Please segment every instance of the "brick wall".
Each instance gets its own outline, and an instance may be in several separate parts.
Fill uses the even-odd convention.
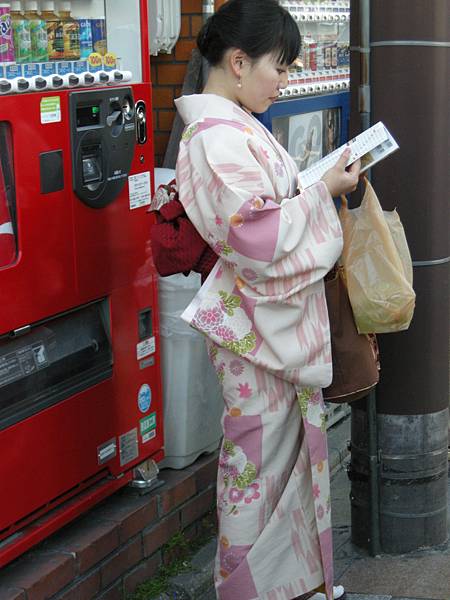
[[[165,469],[159,475],[165,484],[148,495],[141,496],[131,488],[123,489],[1,570],[0,577],[0,600],[122,600],[140,584],[154,575],[161,564],[167,562],[163,545],[176,533],[183,531],[187,539],[193,540],[204,533],[204,516],[214,511],[217,462],[217,453],[199,458],[193,465],[179,471]]]
[[[195,46],[195,40],[198,32],[203,22],[202,11],[202,0],[182,0],[181,5],[182,9],[180,37],[171,54],[161,54],[151,57],[151,61],[153,92],[153,120],[155,155],[155,166],[162,166],[163,161],[175,115],[174,98],[180,96],[185,75],[192,51]]]

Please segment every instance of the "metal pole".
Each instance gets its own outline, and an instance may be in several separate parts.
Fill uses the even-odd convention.
[[[352,19],[352,24],[357,27],[358,31],[353,33],[352,53],[357,53],[359,57],[359,78],[352,77],[352,82],[358,91],[358,108],[360,127],[360,132],[371,126],[371,79],[370,46],[370,0],[359,0],[358,5],[353,4],[352,9],[357,9],[357,19]],[[380,553],[380,496],[379,463],[376,392],[372,391],[367,398],[366,403],[368,439],[369,485],[370,525],[369,548],[372,557]]]
[[[360,31],[360,43],[359,47],[360,57],[360,73],[359,96],[359,108],[361,127],[362,131],[369,128],[371,124],[371,104],[370,100],[371,95],[370,86],[370,0],[360,0],[360,17],[359,21]]]
[[[380,490],[379,487],[379,459],[377,418],[376,397],[375,391],[371,391],[367,399],[368,442],[369,477],[370,513],[370,555],[375,556],[380,553],[380,526],[379,503]]]

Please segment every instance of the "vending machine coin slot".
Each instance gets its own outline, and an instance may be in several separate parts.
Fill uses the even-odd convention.
[[[147,140],[147,132],[146,111],[146,107],[144,101],[138,101],[136,104],[136,135],[138,144],[144,144]]]
[[[83,179],[84,185],[88,187],[91,191],[97,189],[103,180],[102,169],[102,153],[100,145],[94,145],[90,146],[82,147],[82,159]]]
[[[118,89],[96,90],[70,93],[73,183],[75,192],[79,199],[93,208],[103,208],[112,202],[120,193],[127,180],[133,159],[136,140],[134,115],[135,111],[131,87]]]
[[[110,114],[106,118],[106,125],[111,128],[111,134],[115,137],[120,136],[124,123],[124,116],[121,103],[115,100],[110,103],[109,111],[110,109]]]

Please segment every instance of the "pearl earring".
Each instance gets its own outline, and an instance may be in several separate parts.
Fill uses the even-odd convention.
[[[237,86],[238,88],[242,88],[242,82],[240,77],[237,83]]]

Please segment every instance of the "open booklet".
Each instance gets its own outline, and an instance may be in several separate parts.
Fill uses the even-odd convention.
[[[334,166],[341,155],[345,148],[349,146],[352,151],[347,163],[347,167],[358,159],[361,159],[361,172],[363,172],[399,148],[397,143],[392,136],[383,123],[380,121],[354,138],[348,141],[347,143],[316,162],[311,166],[299,173],[299,178],[302,188],[305,189],[318,182],[326,171]]]

